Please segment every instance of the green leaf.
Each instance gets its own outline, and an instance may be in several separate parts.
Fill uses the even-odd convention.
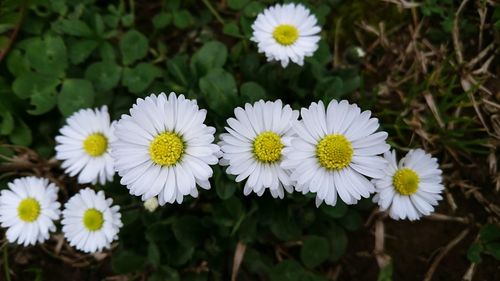
[[[194,19],[189,11],[185,10],[180,10],[174,13],[173,14],[173,21],[175,26],[181,29],[184,29],[194,24]]]
[[[319,265],[326,260],[329,256],[329,250],[330,246],[327,239],[319,236],[309,236],[304,239],[300,254],[301,259],[303,263],[306,267],[311,268],[315,267]]]
[[[167,26],[171,23],[172,19],[172,15],[169,13],[162,12],[155,15],[152,20],[153,24],[153,26],[157,29],[161,29]]]
[[[349,209],[347,213],[340,220],[341,224],[348,230],[349,230],[353,231],[358,229],[363,223],[363,221],[360,215],[356,210],[350,209]]]
[[[42,74],[51,75],[59,77],[62,77],[67,66],[67,52],[65,44],[61,37],[57,36],[46,36],[43,38],[36,38],[26,46],[26,57],[35,71]]]
[[[227,2],[229,7],[234,10],[240,10],[247,4],[249,0],[228,0],[228,2]]]
[[[149,63],[139,63],[137,66],[131,69],[129,68],[125,68],[123,73],[122,84],[128,88],[130,92],[137,94],[147,89],[148,86],[153,82],[155,78],[160,77],[162,74],[161,69]]]
[[[23,56],[19,50],[15,49],[8,53],[7,60],[7,67],[12,74],[16,76],[20,76],[25,73],[30,72],[30,65],[28,60]]]
[[[94,89],[92,85],[88,80],[80,79],[66,79],[63,83],[61,92],[58,97],[58,107],[61,113],[65,116],[69,116],[74,112],[82,108],[87,108],[92,106],[94,101]]]
[[[223,116],[230,114],[237,103],[237,89],[235,80],[231,74],[221,69],[215,69],[199,80],[199,87],[204,96],[209,108],[219,113]]]
[[[21,98],[26,98],[38,95],[43,96],[48,94],[55,93],[56,88],[59,83],[58,79],[54,77],[46,75],[42,75],[35,73],[31,72],[27,72],[16,78],[13,84],[13,90],[16,95]]]
[[[25,122],[20,119],[17,119],[15,123],[16,123],[14,129],[9,136],[11,143],[22,146],[29,146],[32,142],[32,136],[31,129],[27,126]]]
[[[113,270],[117,273],[128,273],[138,271],[143,268],[145,261],[145,257],[134,252],[126,250],[121,250],[123,251],[118,251],[112,255],[111,263]]]
[[[202,225],[202,219],[198,217],[192,216],[182,216],[177,219],[172,226],[173,233],[178,241],[182,244],[187,247],[193,247],[203,242],[202,239],[204,235],[204,228]]]
[[[185,87],[187,87],[189,83],[189,69],[186,62],[187,60],[187,56],[184,56],[180,55],[167,60],[166,65],[167,63],[167,69],[169,74],[181,85]]]
[[[303,281],[302,277],[306,273],[300,264],[293,260],[284,260],[277,265],[271,269],[269,277],[271,281]]]
[[[98,91],[108,91],[114,88],[119,83],[121,75],[122,68],[115,63],[111,61],[103,61],[94,63],[87,68],[85,72],[85,78],[92,82],[97,92]]]
[[[99,51],[101,59],[104,61],[113,61],[113,63],[116,59],[116,56],[115,51],[112,45],[108,42],[103,42],[99,47]]]
[[[9,135],[14,129],[14,119],[11,113],[5,108],[0,104],[0,135]]]
[[[246,17],[252,18],[256,17],[259,13],[263,11],[265,8],[264,4],[261,3],[257,1],[252,1],[244,8],[243,13]]]
[[[150,241],[148,244],[148,259],[155,268],[158,268],[161,264],[161,254],[159,249],[156,243]]]
[[[323,79],[316,84],[315,93],[316,97],[322,99],[325,103],[329,103],[333,99],[337,99],[341,98],[344,94],[344,90],[343,81],[338,77],[328,77]]]
[[[467,257],[471,262],[478,263],[481,261],[481,254],[483,250],[483,249],[482,245],[478,243],[473,243],[469,248],[467,252]]]
[[[489,243],[485,245],[485,250],[484,252],[492,256],[496,259],[500,261],[500,242],[492,242],[494,243]]]
[[[480,232],[479,231],[481,241],[486,242],[488,242],[499,239],[500,237],[500,226],[493,224],[485,224],[485,225],[481,227]]]
[[[91,37],[93,34],[92,30],[89,27],[86,23],[78,19],[63,19],[52,24],[53,29],[57,31],[62,32],[69,35],[83,37]]]
[[[147,38],[143,34],[136,30],[129,30],[123,37],[120,42],[119,45],[122,55],[122,60],[125,65],[129,65],[140,59],[144,58],[146,56],[149,47]]]
[[[71,48],[69,48],[69,55],[70,61],[74,64],[79,64],[85,61],[92,53],[97,47],[100,43],[94,40],[84,39],[83,40],[79,40],[71,44]]]
[[[31,97],[30,103],[34,106],[34,109],[31,109],[27,111],[29,113],[33,115],[40,115],[45,113],[49,111],[54,108],[57,102],[57,96],[55,90],[54,91],[40,92],[33,94]]]
[[[129,27],[133,25],[135,19],[134,14],[125,14],[121,19],[121,21],[124,27]]]
[[[217,41],[211,41],[206,43],[192,56],[191,63],[191,67],[199,76],[203,76],[211,70],[217,68],[222,68],[225,63],[227,59],[228,52],[225,45]]]
[[[378,275],[377,281],[392,281],[393,267],[392,263],[389,263],[389,264],[383,267],[380,271]]]
[[[337,202],[335,206],[331,206],[326,204],[322,204],[319,209],[324,213],[329,216],[333,218],[340,218],[344,216],[347,213],[348,209],[347,205],[341,200],[337,200]]]
[[[266,100],[267,98],[266,92],[264,88],[261,87],[258,83],[254,82],[246,82],[241,85],[240,90],[242,99],[246,102],[253,102],[257,101],[261,99]]]
[[[235,185],[226,181],[224,181],[224,173],[221,168],[220,166],[216,166],[212,169],[214,170],[214,175],[215,187],[217,195],[223,200],[225,200],[229,198],[234,194],[236,190]]]
[[[328,237],[330,241],[331,249],[330,260],[332,261],[336,261],[340,259],[345,252],[347,248],[347,245],[348,241],[347,236],[343,228],[335,224],[333,224],[333,225],[329,230],[329,235]]]
[[[223,28],[223,32],[224,34],[239,38],[243,38],[243,35],[241,35],[239,28],[237,24],[233,22],[229,22],[229,23],[224,24]]]

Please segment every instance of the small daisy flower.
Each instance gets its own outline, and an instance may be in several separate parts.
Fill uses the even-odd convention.
[[[309,109],[302,108],[301,112],[302,120],[292,125],[297,135],[291,142],[291,146],[284,148],[285,158],[281,166],[292,171],[291,178],[295,183],[296,190],[305,193],[311,192],[316,193],[316,205],[318,206],[324,201],[329,205],[336,205],[337,195],[347,204],[354,204],[362,197],[368,198],[374,190],[373,184],[364,177],[381,178],[384,174],[382,170],[387,162],[380,155],[389,149],[389,145],[385,141],[387,137],[387,132],[375,132],[379,126],[378,119],[370,117],[372,112],[368,111],[361,112],[359,107],[344,100],[340,102],[332,99],[326,110],[322,102],[312,103]]]
[[[113,160],[110,155],[109,145],[114,139],[113,129],[107,107],[105,105],[100,109],[82,109],[76,112],[66,120],[67,125],[60,129],[60,135],[56,137],[56,159],[63,160],[62,167],[71,176],[76,176],[78,173],[78,183],[84,184],[89,183],[95,184],[96,183],[104,184],[113,179],[114,173]]]
[[[62,223],[63,227],[62,230],[64,235],[71,245],[84,252],[91,253],[100,251],[104,248],[109,249],[113,241],[117,239],[119,230],[122,226],[121,215],[119,212],[120,206],[112,206],[113,200],[109,198],[106,199],[103,191],[96,192],[89,188],[85,188],[70,198],[64,206]]]
[[[273,197],[284,198],[284,188],[289,192],[293,191],[288,171],[280,167],[283,148],[290,140],[294,133],[291,127],[292,122],[296,122],[300,113],[291,109],[289,105],[284,106],[280,100],[273,102],[260,100],[252,105],[247,103],[244,109],[239,107],[234,110],[236,118],[230,118],[226,121],[230,126],[225,128],[228,133],[220,135],[221,140],[220,144],[223,157],[219,163],[230,166],[226,169],[229,174],[237,175],[236,179],[237,183],[247,178],[244,189],[244,194],[248,195],[252,191],[261,196],[268,187]]]
[[[389,210],[390,217],[396,220],[402,219],[417,220],[422,216],[426,216],[433,212],[435,207],[442,198],[441,194],[444,188],[442,184],[441,172],[436,158],[432,158],[430,154],[426,154],[424,150],[420,149],[408,151],[408,154],[397,163],[395,151],[385,153],[384,158],[389,162],[384,172],[384,177],[373,181],[376,187],[376,194],[372,200],[379,205],[381,210]]]
[[[303,65],[304,61],[304,57],[312,56],[317,49],[320,36],[316,35],[322,30],[317,25],[317,20],[315,16],[311,14],[309,10],[302,5],[290,3],[281,5],[279,4],[268,8],[258,15],[252,26],[253,32],[252,40],[258,44],[258,51],[265,54],[268,61],[281,61],[282,67],[286,67],[290,60],[299,65]]]
[[[181,94],[178,98],[175,93],[171,93],[168,97],[163,93],[157,96],[152,95],[143,99],[137,99],[136,103],[130,110],[130,115],[123,115],[116,125],[115,130],[117,141],[112,144],[112,153],[115,160],[115,166],[121,178],[121,184],[126,185],[132,195],[141,196],[143,201],[157,195],[160,205],[176,202],[181,203],[184,195],[198,196],[197,185],[205,189],[210,189],[209,177],[214,173],[209,165],[217,164],[220,150],[217,145],[213,144],[215,128],[204,125],[206,110],[200,110],[195,100],[188,100]]]
[[[49,233],[56,230],[54,221],[59,219],[60,215],[60,205],[57,201],[58,188],[46,179],[34,177],[25,177],[16,179],[8,184],[9,189],[2,190],[0,194],[0,221],[2,227],[7,228],[6,237],[9,242],[16,242],[21,245],[27,246],[43,242],[49,238]]]

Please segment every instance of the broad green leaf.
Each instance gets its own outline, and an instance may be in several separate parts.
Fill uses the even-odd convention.
[[[42,96],[51,93],[55,93],[56,88],[60,81],[55,77],[44,75],[39,74],[31,72],[28,72],[23,74],[14,80],[13,86],[13,90],[16,95],[21,98],[26,98],[37,95],[41,95]]]
[[[307,236],[303,241],[303,243],[300,254],[301,259],[303,263],[306,267],[311,268],[315,267],[319,265],[326,260],[329,256],[329,250],[330,246],[327,239],[319,236]]]
[[[277,265],[271,269],[269,276],[271,281],[303,281],[303,276],[305,273],[305,271],[300,264],[293,260],[284,260]]]
[[[347,246],[348,241],[347,236],[343,228],[335,224],[329,230],[329,232],[328,237],[330,241],[331,249],[330,259],[331,261],[335,261],[339,260],[341,256],[346,252]]]
[[[265,89],[261,87],[258,83],[254,82],[246,82],[241,85],[240,90],[243,101],[248,102],[253,102],[257,101],[261,99],[265,100],[268,98],[267,97]]]
[[[155,242],[153,242],[149,241],[148,246],[148,259],[155,268],[158,268],[161,264],[161,254],[159,249]]]
[[[224,24],[223,28],[223,32],[224,34],[239,38],[241,38],[243,37],[240,32],[239,28],[237,24],[233,22],[229,22],[229,23]]]
[[[120,80],[122,68],[115,63],[111,61],[103,61],[101,62],[97,62],[92,64],[86,69],[85,74],[85,78],[92,82],[97,92],[98,91],[108,91],[116,87]]]
[[[9,138],[11,143],[18,145],[25,146],[29,146],[32,142],[32,136],[31,129],[27,126],[25,122],[20,119],[17,119],[15,123],[16,123],[14,130],[10,133]]]
[[[94,34],[90,28],[85,22],[78,19],[63,19],[54,23],[53,22],[52,28],[55,30],[69,35],[83,37],[90,37]]]
[[[257,1],[252,1],[247,5],[246,5],[243,11],[243,14],[247,17],[252,18],[256,17],[259,13],[263,11],[265,8],[264,4],[261,3]]]
[[[167,26],[171,23],[172,19],[172,15],[169,13],[162,12],[155,15],[152,20],[153,24],[156,29],[161,29]]]
[[[337,202],[335,206],[331,206],[326,204],[322,204],[319,209],[324,213],[329,216],[333,218],[340,218],[344,216],[347,213],[348,209],[347,205],[342,201],[341,200],[337,200]]]
[[[0,105],[0,135],[7,135],[11,133],[14,129],[14,119],[11,113],[7,109]]]
[[[132,251],[123,250],[119,251],[112,255],[111,264],[114,272],[119,273],[129,273],[141,270],[145,263],[145,257]]]
[[[500,239],[500,226],[493,224],[486,224],[480,228],[480,237],[481,241],[485,242],[489,242],[495,240]]]
[[[204,96],[205,100],[210,108],[211,109],[221,114],[222,116],[230,114],[237,103],[237,89],[235,80],[231,74],[221,69],[215,69],[199,80],[199,87]]]
[[[63,76],[67,66],[67,52],[65,44],[61,37],[48,35],[42,38],[35,38],[26,48],[26,57],[35,71],[42,74],[50,75],[59,77]]]
[[[200,77],[206,74],[211,70],[217,68],[222,68],[226,61],[228,53],[227,49],[225,45],[217,41],[211,41],[206,43],[192,56],[191,63],[191,67]]]
[[[21,54],[20,50],[16,49],[9,51],[7,58],[7,67],[12,74],[18,77],[19,76],[30,71],[30,65],[28,60]]]
[[[74,112],[82,108],[87,108],[92,106],[94,102],[94,89],[92,85],[88,80],[80,79],[66,79],[63,83],[61,92],[58,97],[58,107],[60,111],[64,116],[68,116]]]
[[[122,60],[125,65],[129,65],[140,59],[144,58],[148,51],[149,46],[148,44],[148,40],[143,34],[136,30],[129,30],[122,38],[119,44],[122,55]]]
[[[349,230],[353,231],[358,229],[362,225],[363,221],[360,215],[357,211],[353,209],[349,209],[347,213],[340,219],[341,224],[348,230]]]
[[[215,166],[214,168],[213,166],[214,174],[215,187],[217,195],[223,200],[225,200],[231,197],[235,192],[236,191],[235,184],[231,184],[224,180],[224,172],[223,172],[221,167],[219,166]]]
[[[133,68],[125,68],[123,72],[122,84],[128,88],[130,92],[138,94],[146,90],[148,86],[150,86],[154,79],[162,75],[162,70],[152,64],[148,63],[141,63]]]
[[[173,233],[178,241],[182,244],[187,247],[193,247],[203,242],[202,239],[204,235],[205,230],[202,224],[202,219],[198,217],[192,216],[182,216],[177,219],[172,226]]]
[[[481,254],[483,250],[483,246],[482,245],[478,243],[473,243],[469,248],[467,252],[467,258],[472,262],[477,263],[481,262]]]
[[[189,11],[185,10],[180,10],[173,13],[173,21],[175,26],[181,29],[184,29],[194,24],[195,21],[193,17]]]
[[[31,97],[30,103],[34,106],[34,109],[27,110],[29,111],[27,112],[33,115],[40,115],[45,113],[49,111],[54,108],[57,102],[57,96],[55,90],[54,91],[40,92],[34,93]]]
[[[79,64],[85,61],[92,53],[97,47],[100,43],[98,41],[86,39],[82,39],[77,41],[72,44],[71,43],[71,48],[69,48],[69,55],[70,61],[74,64]]]
[[[500,261],[500,242],[495,242],[491,243],[487,243],[485,246],[485,251],[483,252],[487,253],[492,256],[496,259]]]
[[[234,10],[240,10],[250,1],[248,0],[228,0],[227,2],[229,7]]]

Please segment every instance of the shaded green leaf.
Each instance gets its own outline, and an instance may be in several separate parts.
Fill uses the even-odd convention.
[[[128,88],[130,92],[138,94],[147,89],[148,86],[153,82],[155,78],[159,77],[162,73],[160,69],[152,64],[148,63],[140,63],[133,68],[125,68],[123,72],[122,84]]]
[[[326,260],[329,256],[329,250],[330,246],[327,239],[319,236],[307,236],[303,241],[303,243],[300,254],[301,259],[303,263],[306,267],[311,268],[315,267],[319,265]]]
[[[122,38],[119,44],[122,55],[122,60],[125,65],[131,64],[140,59],[144,58],[146,56],[149,47],[147,38],[143,34],[136,30],[129,30]]]
[[[119,83],[121,75],[122,68],[115,63],[111,61],[104,61],[98,62],[92,64],[86,69],[85,74],[85,78],[92,82],[97,92],[98,91],[108,91],[114,88]]]
[[[94,89],[92,85],[88,80],[80,79],[66,79],[63,83],[62,88],[57,101],[58,107],[60,111],[64,116],[68,116],[74,112],[82,108],[87,108],[92,106],[94,101]]]

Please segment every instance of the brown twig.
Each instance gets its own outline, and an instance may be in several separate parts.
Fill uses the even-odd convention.
[[[20,28],[25,16],[27,8],[25,2],[21,7],[20,15],[18,23],[15,26],[8,39],[7,44],[2,51],[1,49],[0,51],[0,62],[1,62],[7,53],[9,51],[19,32]]]
[[[449,253],[451,249],[464,239],[469,232],[469,229],[465,229],[454,239],[447,244],[440,252],[436,257],[430,267],[425,276],[424,281],[428,281],[432,280],[432,277],[439,264],[444,257]]]

